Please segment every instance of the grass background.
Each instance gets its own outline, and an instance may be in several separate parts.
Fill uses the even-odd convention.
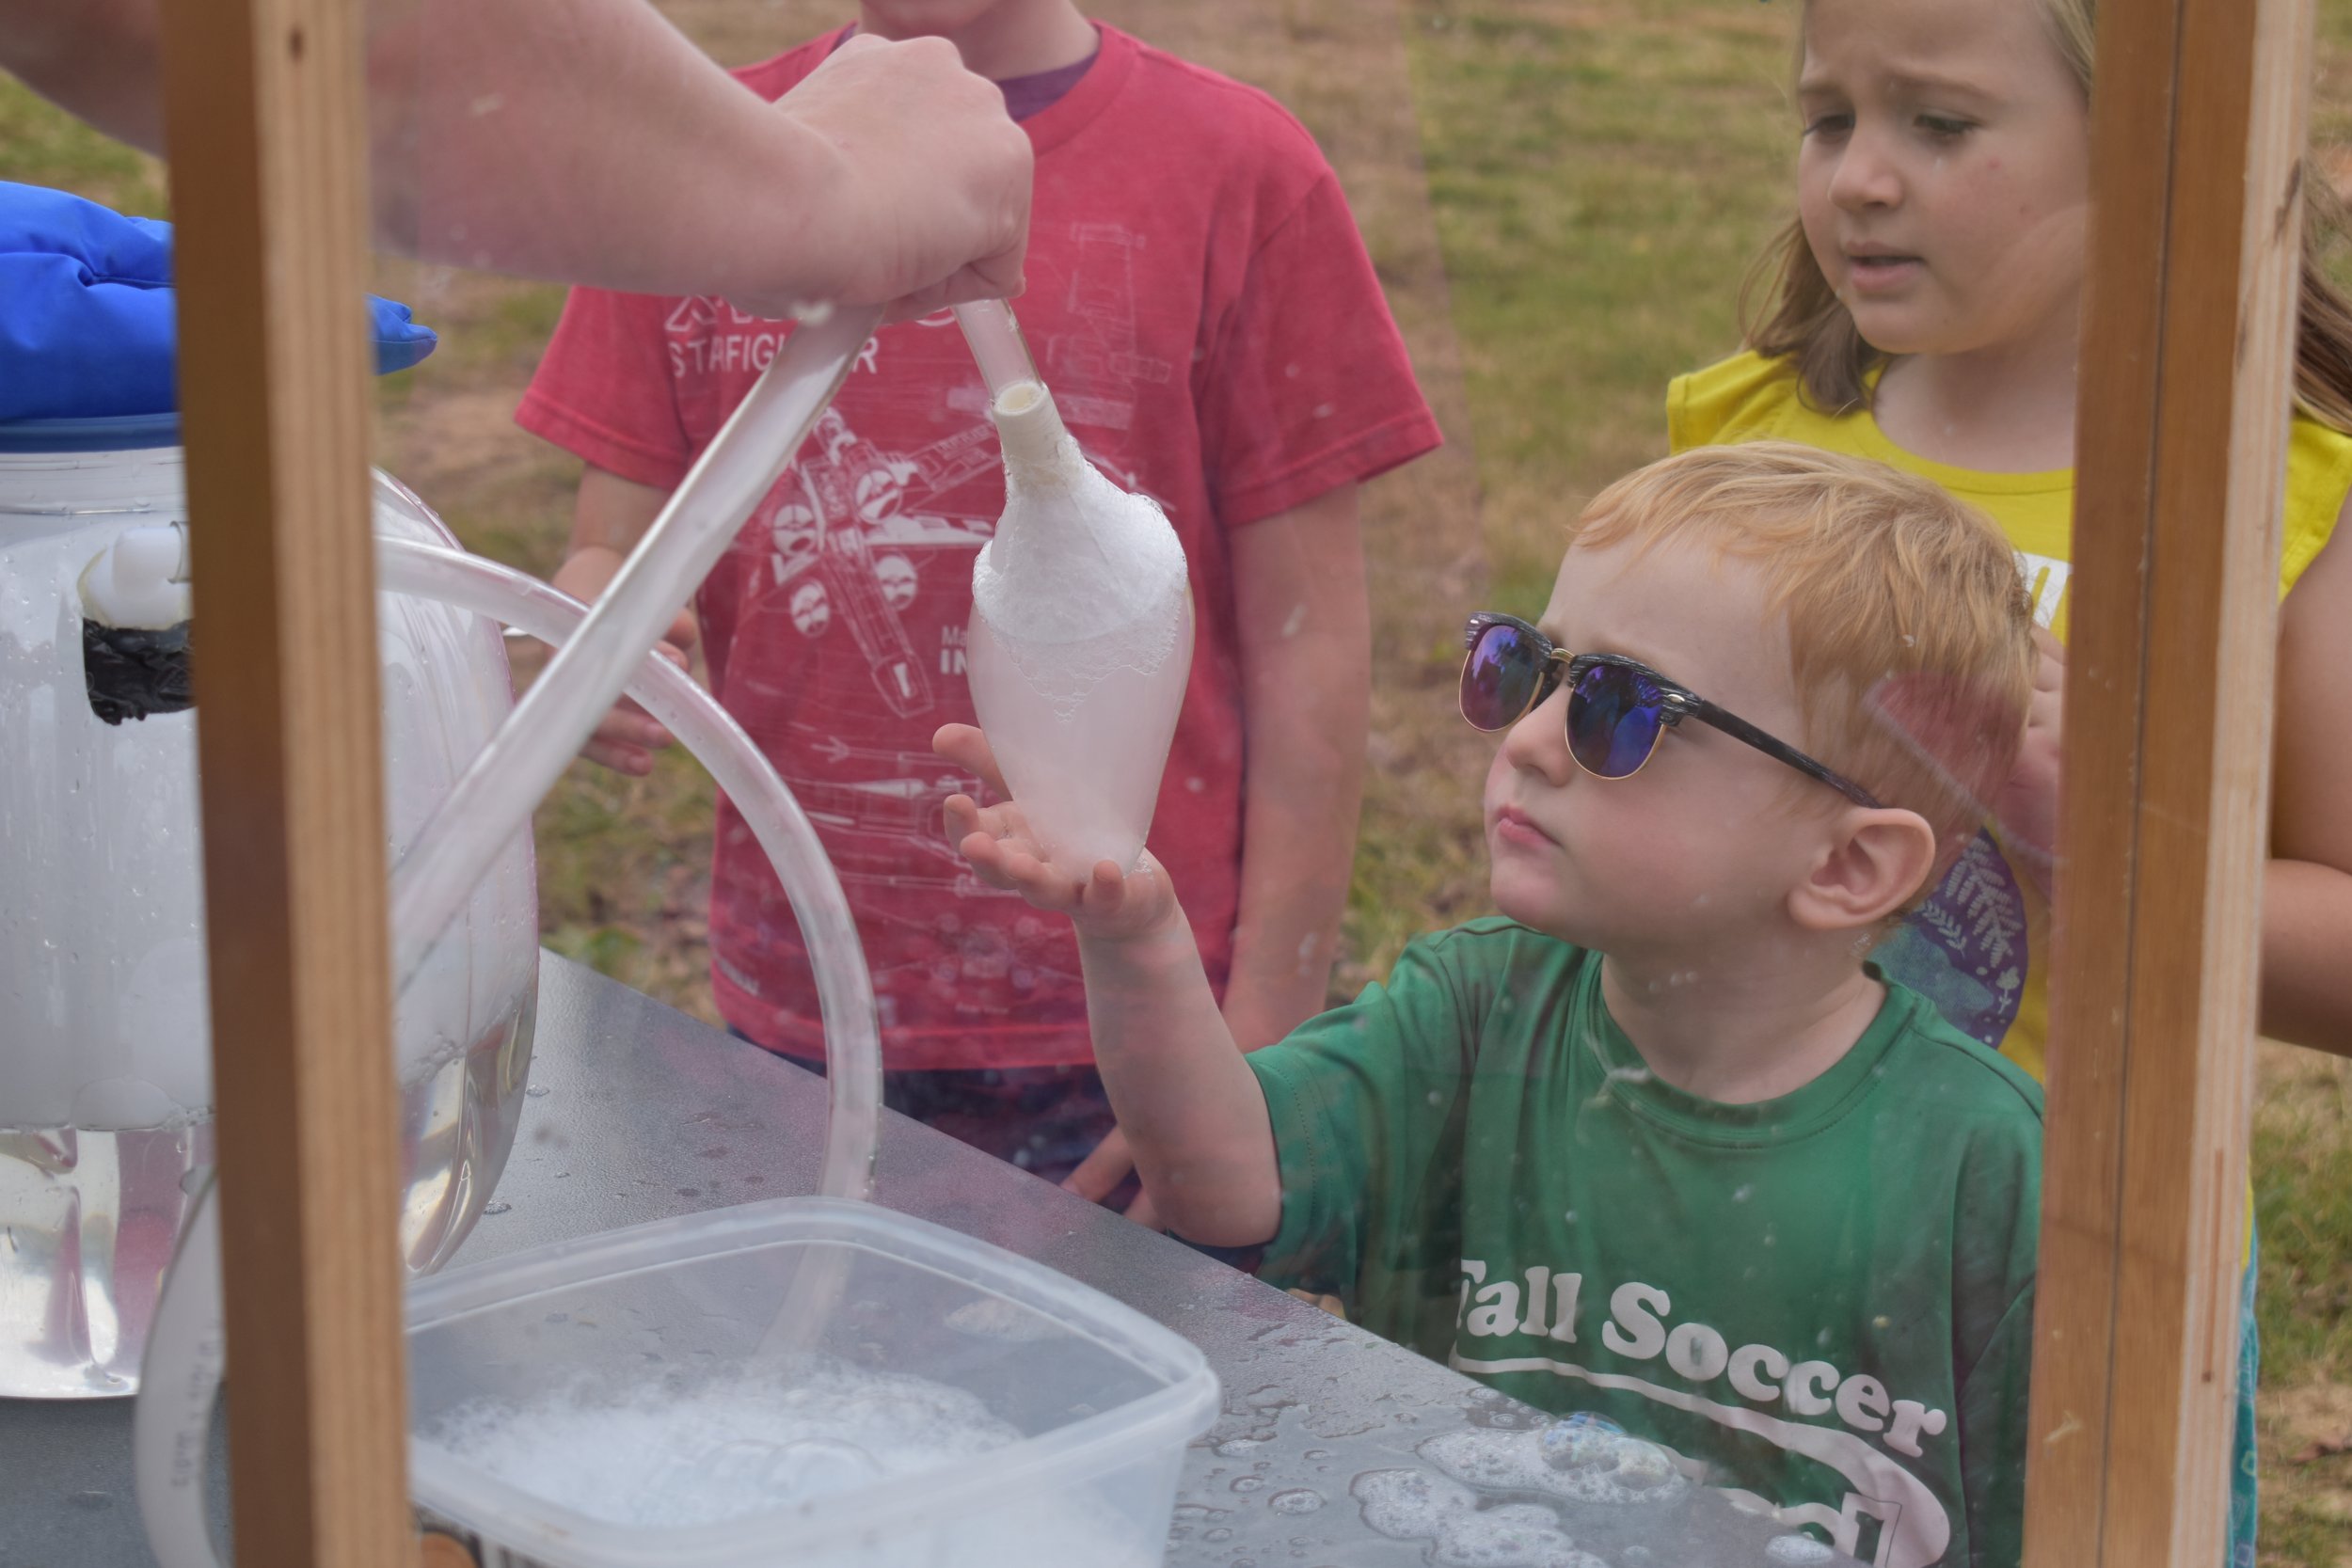
[[[1745,265],[1789,213],[1793,120],[1786,87],[1794,7],[1744,0],[1111,0],[1097,12],[1182,54],[1269,88],[1308,121],[1341,173],[1450,442],[1447,451],[1374,486],[1366,500],[1377,628],[1373,765],[1339,991],[1381,973],[1409,933],[1478,911],[1486,896],[1471,788],[1485,751],[1450,714],[1451,631],[1470,598],[1527,611],[1541,607],[1557,557],[1557,524],[1610,478],[1664,451],[1662,394],[1667,378],[1737,347],[1733,300]],[[2352,1562],[2352,1064],[2265,1044],[2253,1144],[2263,1259],[2265,1564],[2318,1568]],[[414,372],[379,384],[379,459],[434,502],[470,546],[545,576],[560,559],[578,464],[514,430],[508,417],[562,307],[560,289],[387,261],[377,283],[444,331],[443,349]],[[674,752],[644,781],[575,767],[539,814],[542,921],[548,944],[707,1019],[704,905],[711,788],[693,763]],[[0,177],[68,187],[135,214],[168,215],[160,166],[88,133],[0,74]],[[668,14],[723,63],[754,60],[848,17],[847,0],[668,0]],[[2352,168],[2352,0],[2320,0],[2313,126],[2319,166],[2341,186]]]

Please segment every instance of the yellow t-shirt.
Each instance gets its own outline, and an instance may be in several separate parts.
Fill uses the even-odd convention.
[[[1881,461],[1936,482],[1995,520],[2015,548],[2032,592],[2036,617],[2062,639],[2066,626],[2073,484],[2072,469],[2019,474],[1975,471],[1931,462],[1895,446],[1867,409],[1826,415],[1804,403],[1790,362],[1748,352],[1673,381],[1667,396],[1672,450],[1765,439],[1784,439]],[[1928,995],[1955,1025],[1999,1049],[2038,1079],[2042,1076],[2046,1035],[2049,910],[2031,881],[2015,874],[1990,832],[1974,841],[1945,881],[1898,937],[1883,946],[1877,958],[1891,974]],[[2283,597],[2328,542],[2352,486],[2352,436],[2297,413],[2290,430],[2280,593]]]

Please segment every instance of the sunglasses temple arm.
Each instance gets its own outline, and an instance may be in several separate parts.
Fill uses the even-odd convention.
[[[1878,809],[1883,804],[1863,788],[1829,768],[1730,712],[1703,698],[1692,699],[1692,715],[1725,734],[1824,784],[1866,808]]]

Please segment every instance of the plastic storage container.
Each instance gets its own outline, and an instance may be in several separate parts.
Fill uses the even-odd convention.
[[[864,1204],[793,1197],[669,1220],[535,1250],[423,1283],[410,1293],[413,1489],[431,1549],[496,1568],[533,1562],[555,1568],[970,1568],[1065,1564],[1119,1568],[1162,1561],[1184,1450],[1216,1418],[1217,1382],[1194,1346],[1136,1312],[1042,1266],[930,1224]]]

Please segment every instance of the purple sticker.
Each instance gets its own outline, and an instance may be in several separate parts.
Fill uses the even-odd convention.
[[[2028,967],[2026,907],[2017,879],[1989,831],[1979,832],[1935,892],[1875,954],[1875,962],[1886,976],[1925,996],[1954,1027],[1997,1051],[2018,1013]]]

